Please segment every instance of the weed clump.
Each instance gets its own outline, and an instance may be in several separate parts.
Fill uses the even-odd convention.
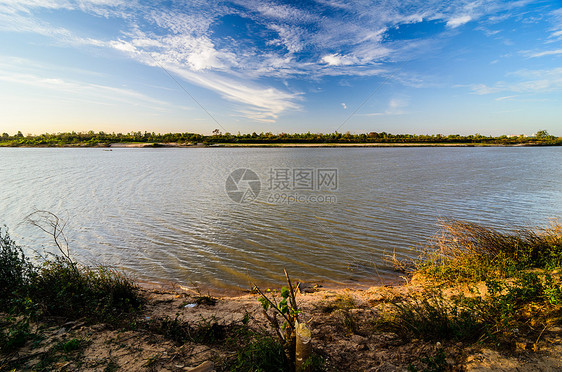
[[[441,233],[430,244],[428,252],[422,256],[416,271],[427,277],[448,282],[472,282],[486,280],[492,278],[510,278],[522,270],[533,269],[540,269],[551,270],[562,266],[562,225],[556,222],[549,228],[538,230],[525,229],[510,233],[506,233],[474,223],[458,221],[445,221],[442,225]]]
[[[59,257],[54,260],[45,262],[28,288],[30,297],[41,303],[43,311],[48,315],[56,315],[63,314],[67,317],[73,319],[86,316],[96,320],[110,321],[115,320],[124,314],[133,312],[141,306],[144,300],[139,296],[137,286],[123,274],[115,270],[102,266],[95,269],[78,265]]]
[[[35,276],[36,270],[25,255],[22,249],[11,239],[7,230],[2,231],[0,227],[0,310],[5,310],[9,308],[13,299],[23,297],[30,282]]]
[[[33,265],[26,256],[23,251],[9,236],[8,231],[0,231],[0,311],[8,313],[13,317],[36,318],[43,316],[63,316],[69,319],[87,318],[109,322],[118,320],[123,314],[134,312],[142,305],[143,300],[134,282],[118,271],[102,266],[95,269],[77,264],[66,256],[58,256],[52,260],[48,260],[39,265]]]
[[[246,336],[246,333],[251,331],[243,324],[234,323],[230,324],[220,324],[214,316],[209,319],[202,318],[199,322],[191,324],[180,319],[177,313],[175,318],[165,317],[151,320],[146,323],[146,327],[154,332],[162,335],[178,344],[182,344],[190,342],[207,345],[228,344],[234,344],[239,337]]]
[[[483,321],[475,312],[459,303],[452,303],[445,300],[438,290],[431,294],[413,295],[402,302],[394,303],[396,310],[393,316],[383,321],[383,327],[400,335],[403,339],[420,338],[432,341],[447,339],[472,342],[477,340],[482,336],[484,329]]]
[[[433,241],[434,250],[426,254],[425,259],[418,266],[417,273],[441,285],[419,294],[410,295],[405,299],[394,303],[394,311],[382,321],[381,325],[405,338],[412,337],[433,340],[451,339],[464,342],[489,341],[496,345],[513,345],[518,337],[532,338],[538,342],[542,332],[553,319],[559,319],[562,308],[562,286],[558,269],[562,268],[562,226],[557,223],[550,228],[536,231],[523,230],[512,233],[504,233],[472,223],[453,221],[443,224],[442,234]],[[454,290],[452,295],[445,296],[442,287],[463,284]]]
[[[253,338],[245,347],[238,350],[233,358],[227,361],[225,366],[225,370],[232,371],[255,371],[290,372],[289,364],[287,363],[284,349],[282,345],[274,339],[267,336],[261,335]]]

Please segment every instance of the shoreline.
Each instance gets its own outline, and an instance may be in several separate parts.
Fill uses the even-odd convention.
[[[319,148],[342,147],[346,148],[351,147],[359,147],[363,148],[368,147],[511,147],[532,146],[536,145],[526,145],[516,144],[512,145],[492,144],[474,144],[452,143],[433,143],[429,144],[425,143],[275,143],[273,144],[219,144],[213,147],[279,147],[296,148],[300,147]]]
[[[132,279],[140,288],[150,291],[155,290],[174,291],[178,290],[186,293],[197,294],[202,294],[220,297],[231,298],[243,297],[253,292],[250,287],[244,288],[240,286],[236,287],[218,287],[201,283],[195,286],[184,285],[177,281],[171,280],[160,280],[140,279],[133,276]],[[408,284],[407,274],[396,272],[396,277],[384,280],[381,278],[366,278],[345,282],[339,282],[315,280],[304,281],[294,280],[295,285],[299,284],[306,288],[314,288],[323,291],[363,291],[375,287],[399,287]],[[270,286],[258,284],[261,289],[280,287],[285,284],[281,282]]]
[[[53,146],[47,145],[20,145],[16,146],[0,145],[0,148],[99,148],[109,152],[113,149],[134,148],[409,148],[432,147],[454,147],[458,148],[473,147],[553,147],[562,146],[558,144],[528,143],[507,144],[485,143],[222,143],[204,144],[200,143],[196,144],[170,143],[146,142],[135,142],[131,143],[114,143],[90,145],[84,144],[69,144]]]

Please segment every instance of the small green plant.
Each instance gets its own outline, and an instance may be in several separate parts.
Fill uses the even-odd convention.
[[[288,359],[293,367],[295,364],[296,337],[296,329],[300,312],[296,302],[294,289],[288,274],[285,272],[288,287],[282,287],[280,291],[280,298],[279,302],[273,295],[267,296],[256,286],[253,288],[261,295],[258,299],[262,306],[263,314],[268,321],[275,334],[282,344],[285,350]],[[280,325],[280,319],[277,317],[280,316],[282,322]]]
[[[446,355],[444,351],[441,350],[434,355],[425,356],[420,359],[421,364],[424,366],[421,372],[444,372],[449,370],[446,359]],[[407,369],[411,372],[416,372],[421,371],[412,364],[411,363]]]
[[[11,351],[19,348],[25,345],[28,341],[33,340],[37,342],[41,340],[41,335],[37,330],[33,330],[31,326],[31,321],[37,317],[39,313],[37,307],[30,298],[13,299],[13,306],[5,318],[0,323],[0,351]]]
[[[274,339],[270,337],[261,335],[254,338],[244,347],[238,350],[235,356],[226,363],[225,370],[236,372],[244,372],[248,371],[257,372],[289,372],[290,370],[286,358],[284,349],[282,345]]]
[[[3,329],[0,332],[0,351],[9,352],[22,347],[27,341],[36,337],[36,335],[31,331],[28,317],[22,317],[20,319],[9,317],[1,323]]]
[[[545,282],[543,291],[545,299],[549,304],[554,305],[562,305],[562,285],[555,283],[554,278],[549,274],[545,274]]]
[[[310,356],[304,363],[300,369],[301,371],[320,372],[325,371],[326,369],[325,360],[321,355],[314,353],[313,352]]]
[[[67,353],[80,349],[83,345],[83,341],[75,338],[71,339],[71,340],[64,342],[59,345],[60,349]]]
[[[287,287],[282,287],[279,293],[280,298],[277,299],[273,291],[267,290],[268,295],[262,292],[259,287],[254,286],[253,290],[261,295],[258,299],[262,306],[263,313],[274,332],[284,353],[283,364],[276,364],[282,361],[275,358],[276,369],[269,368],[264,370],[297,371],[319,371],[323,370],[323,358],[313,352],[311,342],[311,333],[307,324],[299,321],[299,316],[301,312],[297,305],[294,287],[288,274],[285,269],[285,275],[287,283]]]

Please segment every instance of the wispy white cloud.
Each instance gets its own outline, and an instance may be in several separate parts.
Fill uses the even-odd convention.
[[[497,101],[512,100],[517,97],[519,96],[515,95],[511,95],[509,96],[505,96],[499,97],[495,99]]]
[[[562,90],[562,68],[555,68],[543,70],[521,70],[508,74],[520,80],[518,81],[500,81],[492,85],[482,84],[475,84],[468,86],[474,94],[483,95],[505,92],[522,93],[546,93]]]
[[[71,9],[75,7],[74,2],[61,0],[62,1],[52,0],[0,0],[0,9],[2,12],[15,13],[20,12],[29,13],[30,9],[38,8],[49,9]]]
[[[296,23],[298,24],[318,21],[318,17],[307,10],[300,9],[286,4],[279,5],[272,2],[260,0],[255,2],[250,6],[254,7],[258,11],[260,15],[267,18],[280,20],[291,23]],[[250,2],[246,0],[241,2],[247,6]]]
[[[439,0],[366,2],[362,0],[317,0],[304,6],[299,3],[283,4],[273,0],[235,0],[223,2],[212,2],[201,0],[188,0],[180,5],[173,2],[165,7],[157,3],[121,0],[0,0],[0,30],[41,34],[66,45],[105,48],[120,52],[137,62],[152,66],[161,65],[184,80],[215,92],[228,101],[239,105],[236,109],[240,114],[261,121],[273,121],[286,112],[301,109],[302,93],[283,86],[271,79],[320,79],[332,76],[353,77],[381,75],[411,86],[423,86],[423,80],[418,75],[390,74],[394,62],[414,58],[436,48],[435,36],[420,36],[408,40],[394,41],[387,38],[389,31],[401,25],[433,21],[441,22],[450,32],[469,22],[477,22],[484,19],[492,23],[509,16],[510,12],[529,1],[465,0],[444,2]],[[105,37],[86,35],[64,23],[49,23],[37,15],[42,11],[57,9],[81,12],[97,17],[119,19],[121,29]],[[217,29],[228,16],[235,16],[244,21],[258,34],[247,40],[220,33]],[[552,37],[562,30],[553,26]],[[482,91],[499,88],[486,86]],[[551,18],[555,19],[559,13],[552,12]]]
[[[562,37],[562,8],[560,8],[550,12],[548,15],[549,17],[549,21],[551,25],[549,38],[551,42],[560,40]]]
[[[337,9],[344,9],[348,10],[352,8],[353,4],[351,2],[339,0],[316,0],[317,3]]]
[[[462,15],[460,16],[456,16],[452,18],[447,21],[447,26],[452,28],[456,28],[465,24],[471,21],[472,17],[469,15]]]
[[[322,62],[325,63],[330,66],[351,65],[357,64],[358,61],[356,57],[352,56],[344,56],[337,54],[329,54],[322,57]]]
[[[145,95],[134,90],[121,88],[99,84],[87,83],[67,80],[56,76],[43,76],[31,73],[25,73],[3,69],[0,73],[0,81],[22,85],[28,85],[58,93],[64,94],[65,99],[79,98],[83,102],[85,98],[89,98],[88,102],[98,104],[107,104],[108,101],[125,103],[136,106],[141,104],[150,105],[152,109],[159,110],[169,109],[171,107],[169,103]]]
[[[480,26],[476,27],[476,30],[482,31],[486,36],[491,37],[501,33],[501,30],[493,30],[483,26]]]
[[[71,32],[62,27],[56,27],[44,22],[37,20],[26,15],[15,12],[13,13],[3,11],[0,6],[0,31],[6,31],[26,33],[32,33],[59,39],[71,39]]]
[[[135,46],[135,40],[129,42],[122,40],[110,43],[112,47],[126,53],[132,58],[147,65],[163,68],[189,82],[216,92],[222,97],[232,102],[242,103],[247,106],[238,110],[241,114],[258,121],[274,121],[282,113],[289,110],[300,110],[300,105],[296,102],[300,100],[301,94],[287,91],[242,80],[234,75],[229,76],[220,71],[223,66],[226,70],[226,63],[222,64],[221,60],[228,60],[233,56],[217,53],[211,45],[199,44],[207,47],[197,51],[196,55],[190,52],[191,48],[189,44],[194,41],[188,38],[183,42],[184,50],[175,44],[182,44],[176,40],[170,44],[170,40],[163,40],[163,44],[159,44],[160,50],[146,51]],[[234,63],[228,63],[230,67]],[[186,69],[186,64],[190,67]]]
[[[405,108],[409,106],[408,98],[403,97],[395,97],[390,99],[388,103],[385,111],[372,113],[364,114],[364,116],[375,116],[396,115],[402,115],[406,113]]]
[[[536,58],[545,56],[558,55],[562,54],[562,49],[559,49],[555,50],[551,50],[539,52],[528,52],[524,53],[529,57],[532,58]]]
[[[268,45],[281,45],[285,47],[289,53],[295,53],[299,52],[304,49],[307,44],[306,31],[299,27],[291,27],[284,25],[273,24],[268,26],[270,28],[278,33],[279,37],[275,39],[268,41]]]
[[[212,73],[205,74],[195,73],[191,71],[171,66],[167,66],[167,68],[191,82],[218,92],[222,97],[230,101],[243,103],[249,106],[240,111],[244,113],[251,113],[254,118],[273,120],[278,118],[279,114],[288,110],[297,110],[301,107],[295,102],[299,98],[300,94],[283,91],[272,87],[267,87],[251,84],[242,84],[238,81],[216,76]]]

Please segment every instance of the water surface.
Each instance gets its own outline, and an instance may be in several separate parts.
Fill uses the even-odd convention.
[[[0,223],[6,224],[19,244],[33,250],[53,249],[48,237],[24,221],[26,215],[36,210],[48,210],[66,219],[71,250],[76,259],[90,264],[103,263],[124,269],[139,278],[152,281],[171,280],[187,285],[199,283],[219,288],[248,288],[251,282],[272,284],[281,280],[284,267],[298,279],[348,284],[360,281],[380,281],[397,277],[385,259],[391,254],[404,258],[417,256],[415,248],[435,233],[439,218],[454,218],[477,222],[499,228],[548,225],[549,218],[562,218],[562,147],[537,147],[433,148],[247,148],[115,149],[108,151],[97,149],[0,148]],[[332,202],[271,203],[271,196],[281,191],[269,189],[270,183],[280,179],[269,174],[273,170],[304,170],[316,172],[320,169],[337,169],[337,190],[319,189],[317,183],[312,190],[282,190],[285,195],[316,196]],[[261,182],[261,192],[254,202],[240,203],[232,201],[224,190],[229,173],[240,168],[249,168],[257,174]]]

